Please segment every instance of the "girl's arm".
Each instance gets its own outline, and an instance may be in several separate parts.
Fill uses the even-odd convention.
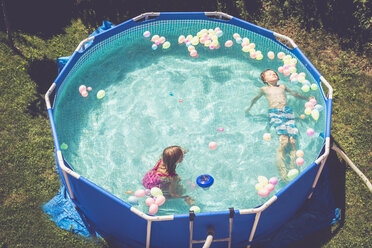
[[[183,196],[179,194],[178,194],[176,189],[177,189],[179,178],[178,176],[175,176],[172,180],[169,187],[169,192],[171,196],[171,197],[176,198],[184,198],[185,201],[190,205],[192,205],[195,201],[190,197],[186,195],[187,196]]]
[[[292,95],[298,98],[306,100],[309,99],[305,96],[304,96],[297,92],[295,92],[291,90],[286,86],[285,85],[285,90],[288,92]]]
[[[252,107],[257,101],[258,99],[262,97],[263,93],[262,87],[261,89],[260,87],[259,94],[255,97],[253,98],[250,105],[250,106],[244,111],[248,113]]]

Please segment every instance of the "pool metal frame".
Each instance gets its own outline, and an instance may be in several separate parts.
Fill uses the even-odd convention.
[[[146,230],[140,229],[146,232],[145,242],[135,240],[132,244],[139,246],[144,243],[146,248],[150,248],[150,242],[152,239],[153,223],[174,221],[179,218],[188,219],[189,224],[188,229],[189,231],[188,244],[181,243],[178,247],[187,247],[191,248],[196,244],[200,244],[205,243],[207,248],[213,242],[227,242],[227,247],[231,247],[235,245],[243,245],[249,248],[252,243],[258,228],[271,229],[259,226],[262,213],[274,204],[283,193],[294,187],[293,185],[312,168],[317,167],[310,190],[306,190],[308,194],[307,199],[311,198],[330,151],[330,133],[332,101],[333,89],[322,75],[317,70],[300,50],[293,40],[286,36],[257,26],[224,13],[220,12],[165,13],[155,12],[150,12],[142,14],[96,36],[90,37],[82,41],[78,46],[68,62],[45,94],[45,99],[53,136],[54,140],[56,161],[58,170],[63,184],[67,187],[68,194],[74,205],[80,209],[97,227],[98,233],[105,238],[115,239],[121,244],[125,244],[127,237],[122,238],[119,234],[112,234],[106,231],[102,220],[96,221],[94,211],[89,211],[89,207],[85,206],[83,202],[80,201],[84,192],[79,184],[82,181],[94,190],[127,208],[133,213],[143,219],[146,223]],[[244,28],[265,36],[280,44],[297,56],[297,57],[305,66],[316,80],[320,87],[322,82],[328,89],[328,99],[323,95],[326,105],[326,109],[327,113],[326,117],[325,144],[323,148],[323,154],[319,156],[313,164],[267,201],[259,207],[255,208],[236,210],[232,208],[227,211],[195,214],[191,212],[187,215],[150,216],[110,194],[87,180],[73,170],[64,159],[59,144],[53,116],[53,109],[50,102],[50,97],[54,90],[58,91],[58,87],[63,81],[71,69],[85,51],[96,44],[117,33],[144,23],[159,20],[177,20],[179,19],[197,19],[223,22]],[[204,216],[216,216],[220,214],[229,216],[228,220],[229,224],[228,232],[228,237],[225,236],[214,239],[215,233],[212,221],[201,224],[204,228],[208,226],[207,235],[205,239],[194,240],[195,236],[195,221]],[[232,242],[233,228],[233,221],[235,215],[255,215],[248,239],[238,240],[237,244]],[[151,247],[164,247],[156,239]],[[281,43],[277,38],[284,40],[292,47],[292,49]],[[84,47],[87,42],[93,43],[88,47]],[[119,31],[115,32],[118,27]]]

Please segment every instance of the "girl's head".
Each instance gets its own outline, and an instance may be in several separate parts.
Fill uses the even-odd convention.
[[[273,70],[269,69],[267,69],[261,73],[261,77],[262,81],[266,84],[275,85],[279,78],[278,74]]]
[[[178,163],[182,162],[184,155],[185,152],[184,151],[180,146],[171,146],[164,149],[162,157],[163,162],[165,165],[169,174],[175,173],[176,167]]]

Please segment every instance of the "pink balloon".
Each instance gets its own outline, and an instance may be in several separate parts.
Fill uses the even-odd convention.
[[[313,103],[309,102],[306,102],[305,104],[305,108],[309,108],[313,109],[314,107]]]
[[[291,74],[289,70],[288,69],[284,69],[283,73],[285,76],[289,76]]]
[[[223,132],[224,130],[224,128],[218,128],[217,131]]]
[[[300,166],[304,164],[304,159],[302,157],[298,157],[296,160],[296,164]]]
[[[155,201],[154,199],[150,197],[151,198],[147,198],[145,202],[148,207],[149,205],[149,207],[156,202]]]
[[[310,128],[308,128],[306,133],[307,133],[308,136],[310,136],[314,135],[314,129]]]
[[[231,47],[233,45],[233,41],[229,40],[225,42],[225,47]]]
[[[81,94],[83,97],[87,97],[88,96],[88,92],[85,90],[84,89],[81,93]]]
[[[314,105],[318,104],[317,103],[316,99],[313,98],[308,101]]]
[[[215,142],[210,142],[209,144],[209,148],[212,150],[216,149],[217,147],[217,143]]]
[[[143,197],[144,195],[145,197],[145,190],[141,189],[137,190],[136,190],[134,194],[134,196],[138,197],[139,198]]]
[[[195,57],[197,55],[197,51],[196,50],[192,50],[190,53],[190,56]]]
[[[269,179],[269,184],[271,184],[275,186],[278,182],[278,178],[274,177],[273,177]]]
[[[158,210],[158,205],[154,204],[152,204],[151,206],[150,204],[149,210],[149,214],[152,215],[156,214]]]
[[[262,197],[267,197],[270,193],[267,189],[263,188],[265,189],[262,189],[258,191],[258,195]]]
[[[279,67],[278,70],[279,73],[283,73],[284,69],[283,67]]]
[[[84,85],[80,85],[79,90],[80,93],[83,93],[81,92],[86,90],[86,86]]]
[[[161,196],[156,197],[155,204],[159,206],[163,205],[166,199],[164,196],[160,195]]]
[[[251,52],[250,55],[250,56],[252,59],[256,58],[256,53],[255,52]]]
[[[87,87],[87,91],[92,91],[92,87]]]
[[[274,190],[275,186],[272,184],[268,184],[264,186],[264,189],[269,190],[267,191],[272,192]]]

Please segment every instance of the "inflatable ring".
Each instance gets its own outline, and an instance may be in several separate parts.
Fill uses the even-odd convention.
[[[204,174],[206,175],[200,175],[197,179],[196,181],[199,186],[205,188],[209,187],[213,184],[214,180],[214,178],[210,175]]]

